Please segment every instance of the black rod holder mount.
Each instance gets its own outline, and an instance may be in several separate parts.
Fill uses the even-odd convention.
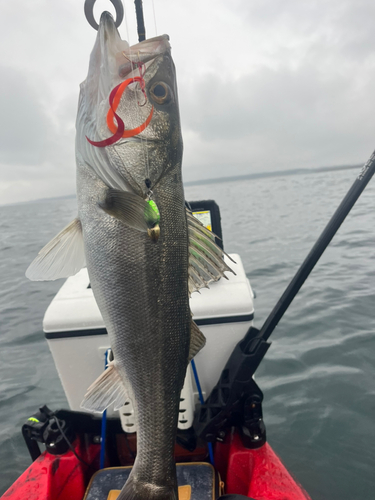
[[[267,341],[280,320],[350,211],[375,172],[375,151],[364,166],[350,189],[292,280],[268,317],[260,330],[250,327],[243,340],[238,343],[229,358],[218,382],[205,402],[200,408],[195,416],[194,427],[198,436],[209,441],[222,440],[228,428],[234,425],[239,428],[244,446],[253,448],[263,445],[266,439],[261,406],[263,395],[260,389],[253,380],[253,375],[264,357],[270,345]]]

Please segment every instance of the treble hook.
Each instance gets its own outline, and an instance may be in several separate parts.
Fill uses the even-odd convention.
[[[90,25],[96,30],[98,30],[99,26],[96,22],[94,17],[93,10],[94,5],[97,0],[85,0],[84,9],[85,16]],[[109,0],[115,8],[116,12],[116,18],[115,25],[118,29],[123,19],[124,13],[123,5],[121,0]]]

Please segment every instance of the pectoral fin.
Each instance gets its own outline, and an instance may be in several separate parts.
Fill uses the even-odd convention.
[[[110,215],[116,218],[128,226],[143,232],[147,232],[157,226],[160,218],[159,212],[154,202],[146,200],[134,193],[127,191],[116,190],[109,187],[105,200],[99,204],[104,211]]]
[[[28,268],[26,272],[26,277],[34,281],[55,280],[59,278],[66,278],[75,274],[82,268],[86,266],[82,229],[80,220],[76,218],[50,241],[40,252]]]

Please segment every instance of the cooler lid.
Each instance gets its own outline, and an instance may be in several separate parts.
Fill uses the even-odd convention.
[[[253,293],[239,255],[230,254],[236,264],[226,259],[227,264],[235,271],[236,275],[226,273],[229,279],[222,278],[217,282],[209,284],[210,289],[201,289],[199,293],[193,293],[190,302],[193,318],[198,325],[238,322],[239,321],[252,321],[254,312]],[[87,269],[86,267],[74,276],[67,279],[52,301],[45,314],[43,324],[43,328],[46,333],[104,329],[104,323],[90,287]]]

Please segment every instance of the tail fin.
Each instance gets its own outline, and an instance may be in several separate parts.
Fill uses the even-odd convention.
[[[178,500],[177,486],[173,487],[167,485],[163,486],[159,486],[155,484],[135,480],[131,475],[128,479],[116,500]]]

